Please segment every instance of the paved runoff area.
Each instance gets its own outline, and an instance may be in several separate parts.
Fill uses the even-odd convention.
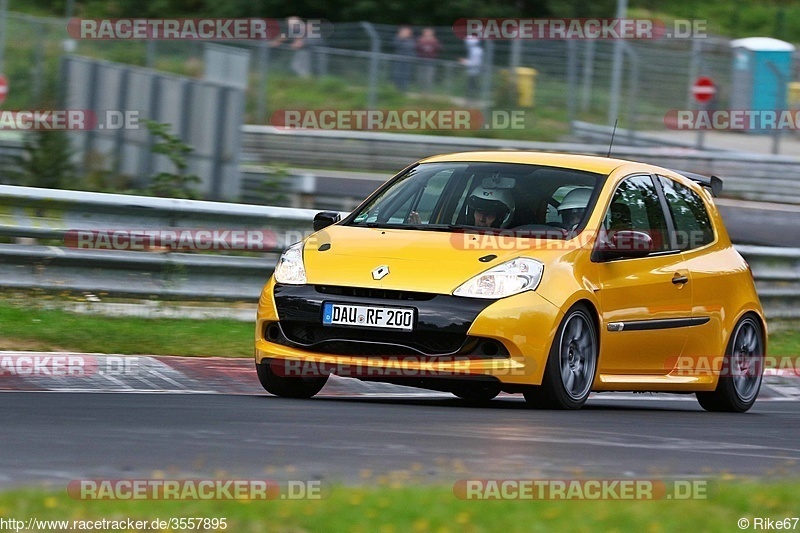
[[[263,395],[267,394],[259,384],[252,359],[228,358],[93,354],[66,352],[46,352],[0,351],[0,391],[28,391],[127,393],[187,393]],[[350,378],[332,376],[319,396],[417,397],[452,398],[451,394],[382,383],[365,382]],[[800,379],[792,371],[768,372],[758,400],[800,400]],[[593,398],[694,400],[694,395],[664,394],[593,393]]]

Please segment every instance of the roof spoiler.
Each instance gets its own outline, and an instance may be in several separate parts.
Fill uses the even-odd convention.
[[[690,172],[676,170],[675,172],[701,185],[702,186],[710,189],[714,197],[718,197],[721,193],[723,189],[723,182],[718,176],[706,176]]]

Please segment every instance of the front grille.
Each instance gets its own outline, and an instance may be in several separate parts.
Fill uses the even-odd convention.
[[[345,287],[339,286],[315,285],[315,288],[318,293],[329,295],[367,298],[412,301],[429,301],[436,297],[436,294],[419,292],[393,290],[374,288]]]
[[[338,341],[334,340],[324,342],[314,349],[323,353],[334,355],[340,355],[358,357],[414,357],[426,357],[417,352],[410,350],[406,347],[382,343],[352,342],[348,341]]]
[[[451,356],[456,360],[464,357],[482,359],[509,358],[509,351],[497,340],[455,334],[436,332],[405,332],[375,331],[349,328],[320,326],[313,324],[284,321],[280,323],[275,322],[265,323],[264,338],[269,341],[289,346],[301,346],[317,352],[338,355],[373,357],[400,356],[420,356],[435,361],[446,361]]]
[[[284,334],[289,341],[304,345],[315,345],[313,349],[333,354],[376,355],[448,354],[457,352],[466,342],[468,336],[458,333],[424,332],[410,332],[360,329],[319,325],[299,322],[284,321],[280,323]]]

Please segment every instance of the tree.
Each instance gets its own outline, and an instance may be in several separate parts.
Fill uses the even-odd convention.
[[[74,185],[75,177],[75,168],[71,161],[73,153],[66,131],[43,131],[35,131],[24,138],[24,154],[20,159],[19,164],[22,171],[22,183],[30,186],[48,188],[66,188]]]
[[[177,136],[170,132],[171,125],[167,123],[160,123],[147,119],[146,124],[150,134],[158,138],[152,148],[152,153],[165,155],[176,167],[177,173],[162,172],[153,177],[147,191],[152,195],[164,197],[198,199],[199,195],[192,185],[202,182],[198,176],[186,173],[188,166],[186,155],[192,152],[193,148],[185,143]]]

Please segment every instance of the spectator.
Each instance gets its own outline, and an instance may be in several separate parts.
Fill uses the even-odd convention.
[[[410,81],[412,69],[412,59],[415,55],[415,43],[411,26],[401,26],[398,31],[394,39],[394,54],[400,58],[394,61],[392,75],[394,83],[400,91],[405,92],[407,89]]]
[[[311,76],[311,54],[306,41],[306,27],[304,22],[298,17],[293,16],[286,19],[286,30],[282,32],[282,36],[272,41],[269,45],[273,47],[283,44],[285,41],[290,40],[290,48],[294,51],[291,63],[291,70],[298,76],[302,78],[307,78]]]
[[[436,36],[433,28],[424,28],[422,34],[416,42],[416,51],[417,57],[421,59],[420,72],[420,81],[425,92],[429,94],[432,92],[436,69],[435,60],[438,59],[441,49],[441,45]]]
[[[478,39],[474,37],[468,37],[465,41],[467,52],[467,58],[460,58],[460,63],[466,67],[468,79],[467,90],[467,99],[473,100],[477,96],[479,79],[482,71],[483,57],[483,50]]]

